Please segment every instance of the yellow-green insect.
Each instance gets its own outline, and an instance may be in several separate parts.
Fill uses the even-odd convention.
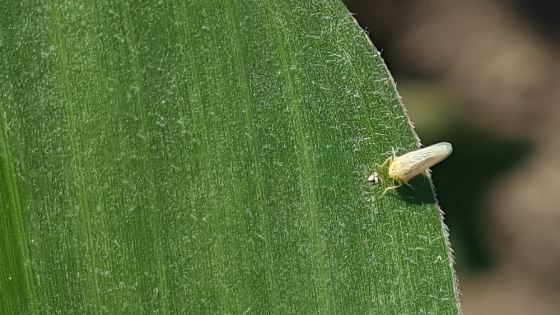
[[[443,160],[451,154],[453,149],[450,143],[442,142],[414,151],[405,154],[397,157],[393,148],[393,156],[389,157],[381,166],[382,167],[389,163],[388,172],[389,177],[398,183],[398,185],[389,187],[384,190],[383,195],[389,190],[398,188],[404,184],[408,185],[409,180]]]

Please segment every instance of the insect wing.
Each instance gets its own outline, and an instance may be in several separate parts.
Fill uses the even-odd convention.
[[[417,175],[425,171],[429,168],[441,161],[451,154],[452,150],[451,144],[443,142],[405,154],[396,158],[395,163],[398,163],[400,172],[399,177],[401,177],[404,182],[406,182]]]

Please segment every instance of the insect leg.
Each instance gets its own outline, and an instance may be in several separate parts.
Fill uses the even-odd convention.
[[[414,190],[415,190],[413,186],[412,186],[407,182],[402,182],[405,184]]]
[[[389,162],[393,160],[393,157],[391,156],[389,157],[388,157],[380,167],[381,168],[382,168]]]
[[[384,195],[387,191],[391,190],[396,189],[402,186],[403,182],[398,181],[397,180],[398,184],[397,186],[392,186],[385,189],[383,193]]]
[[[391,156],[384,161],[384,163],[379,167],[382,168],[389,162],[391,162],[395,160],[396,158],[396,153],[394,148],[392,146],[392,156]]]

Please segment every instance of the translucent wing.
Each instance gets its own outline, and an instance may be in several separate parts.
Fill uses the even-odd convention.
[[[432,166],[438,163],[451,154],[452,150],[452,145],[446,142],[442,142],[431,146],[407,153],[396,158],[393,162],[394,166],[393,173],[395,179],[398,179],[404,182],[408,182],[412,178],[425,171]]]

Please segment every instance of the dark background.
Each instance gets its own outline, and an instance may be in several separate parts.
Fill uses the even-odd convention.
[[[349,9],[380,51],[397,83],[397,87],[424,146],[445,140],[453,144],[454,152],[447,160],[432,168],[434,181],[442,208],[445,212],[457,263],[464,313],[481,315],[560,314],[560,51],[560,3],[552,1],[506,0],[428,0],[424,1],[388,0],[344,0]]]

